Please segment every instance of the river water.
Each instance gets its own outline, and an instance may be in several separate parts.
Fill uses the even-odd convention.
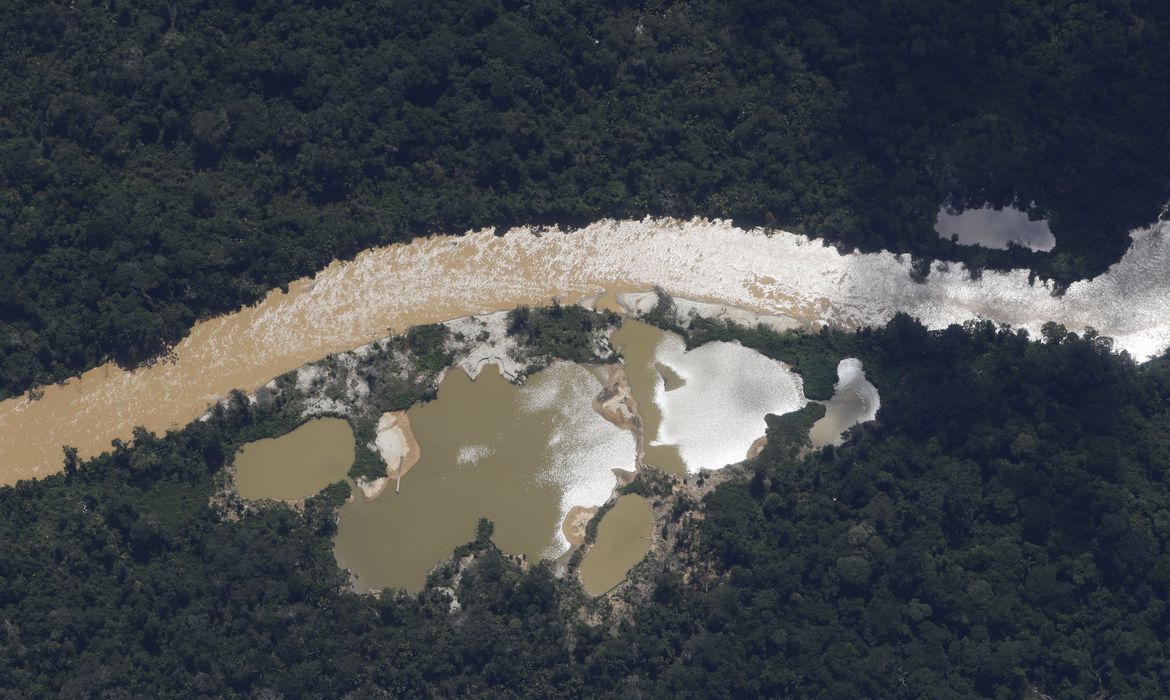
[[[724,302],[755,311],[854,326],[885,323],[896,311],[907,311],[934,329],[972,318],[987,318],[1037,331],[1046,320],[1057,321],[1076,331],[1091,325],[1140,359],[1161,351],[1170,341],[1170,236],[1165,223],[1136,233],[1127,256],[1100,278],[1072,285],[1062,298],[1053,298],[1045,287],[1028,285],[1028,272],[986,273],[976,281],[957,265],[933,273],[925,285],[911,280],[908,259],[889,254],[845,254],[796,234],[741,230],[721,221],[603,221],[571,233],[515,229],[500,237],[486,230],[458,237],[439,236],[367,251],[350,262],[332,264],[313,278],[292,282],[287,293],[275,291],[255,307],[197,324],[167,360],[130,373],[108,364],[60,386],[46,387],[41,398],[17,397],[0,403],[0,482],[7,483],[61,469],[63,444],[75,446],[84,458],[109,448],[112,438],[129,439],[136,424],[157,432],[184,425],[233,388],[254,389],[276,376],[329,353],[358,346],[413,325],[562,299],[570,301],[607,289],[646,289],[656,283],[677,296]]]

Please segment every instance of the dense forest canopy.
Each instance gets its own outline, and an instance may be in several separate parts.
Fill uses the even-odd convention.
[[[201,317],[234,309],[339,257],[427,233],[532,223],[576,225],[604,217],[707,216],[792,229],[845,246],[964,261],[974,268],[1027,267],[1062,284],[1101,272],[1169,199],[1170,6],[1147,0],[793,2],[689,0],[627,4],[586,0],[79,2],[5,3],[0,26],[0,398],[114,359],[129,364],[155,357]],[[693,503],[690,488],[649,472],[629,487],[668,513],[656,534],[671,556],[651,555],[616,602],[588,600],[576,580],[502,555],[484,521],[420,594],[355,595],[333,557],[331,539],[347,488],[338,483],[302,505],[223,506],[228,462],[241,443],[290,428],[300,413],[238,394],[204,420],[159,437],[138,429],[131,444],[83,463],[67,448],[63,473],[0,489],[0,697],[503,695],[752,697],[1166,697],[1170,683],[1170,479],[1170,356],[1138,366],[1099,336],[1049,325],[1039,339],[985,322],[933,332],[904,315],[875,331],[787,335],[697,320],[687,343],[734,339],[795,367],[811,396],[828,397],[840,358],[859,357],[883,400],[877,422],[852,430],[844,446],[813,451],[804,439],[817,409],[770,419],[767,449]],[[938,238],[931,225],[941,206],[1017,205],[1050,219],[1058,247],[1050,254],[965,248]],[[509,317],[509,331],[547,357],[579,357],[581,328],[524,308]],[[451,361],[435,328],[417,329],[402,342],[430,372]]]
[[[471,565],[442,567],[418,596],[351,594],[330,552],[334,513],[347,494],[341,483],[308,502],[302,514],[282,504],[246,510],[237,521],[208,505],[229,456],[241,442],[270,433],[283,418],[277,406],[237,396],[206,420],[159,438],[140,431],[134,444],[44,479],[0,490],[0,695],[270,697],[517,695],[539,696],[826,697],[1162,697],[1170,683],[1165,631],[1170,620],[1170,491],[1165,470],[1170,461],[1170,357],[1138,366],[1091,333],[1079,337],[1050,325],[1042,341],[985,322],[931,333],[904,315],[872,333],[797,336],[727,327],[699,329],[707,337],[731,337],[816,373],[846,353],[861,358],[883,401],[877,424],[855,429],[841,448],[807,449],[811,411],[770,419],[766,451],[696,505],[676,499],[657,535],[672,543],[673,555],[644,562],[624,606],[588,602],[574,579],[556,579],[547,564],[524,569],[494,549],[485,522],[454,555]],[[662,499],[662,477],[637,492]],[[453,608],[444,588],[451,585],[461,605]]]
[[[0,21],[0,396],[67,376],[111,358],[133,363],[154,356],[203,316],[226,311],[361,249],[431,232],[530,223],[573,225],[599,218],[656,215],[730,217],[742,223],[783,226],[869,251],[884,248],[989,267],[1027,266],[1062,283],[1100,272],[1126,248],[1128,229],[1152,221],[1170,194],[1170,140],[1164,116],[1170,108],[1170,9],[1160,2],[979,1],[823,2],[704,1],[650,2],[452,0],[441,2],[82,2],[6,3]],[[931,224],[944,201],[960,207],[1015,202],[1051,219],[1058,246],[1052,255],[966,249],[936,238]]]

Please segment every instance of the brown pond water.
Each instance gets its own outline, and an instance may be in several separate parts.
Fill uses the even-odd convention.
[[[669,392],[680,388],[685,385],[685,380],[666,364],[659,362],[655,362],[654,367],[662,378],[664,383],[664,390]]]
[[[813,447],[822,447],[831,444],[837,446],[843,445],[845,431],[862,421],[862,417],[866,411],[866,406],[862,398],[854,392],[846,392],[836,395],[828,401],[824,402],[826,409],[825,415],[815,423],[810,430],[810,437]]]
[[[648,503],[643,497],[636,495],[625,495],[620,497],[599,523],[596,542],[588,551],[580,568],[580,576],[587,593],[594,596],[603,594],[622,582],[632,567],[642,560],[650,548],[652,541],[653,515]]]
[[[601,505],[609,496],[615,483],[612,468],[632,469],[636,458],[634,437],[594,413],[591,403],[602,384],[586,368],[569,363],[559,363],[530,377],[526,385],[520,388],[506,381],[490,366],[473,382],[463,371],[449,371],[434,401],[413,407],[407,412],[422,454],[418,463],[402,481],[400,494],[389,491],[371,502],[358,498],[342,508],[334,549],[339,565],[353,572],[358,590],[398,587],[419,591],[429,570],[457,546],[474,539],[477,519],[485,516],[494,522],[493,541],[504,551],[533,558],[558,556],[568,549],[560,525],[571,506]]]
[[[472,539],[479,516],[494,521],[494,542],[508,553],[555,559],[569,547],[561,526],[570,509],[596,507],[608,500],[616,480],[611,470],[635,467],[637,447],[633,434],[610,423],[593,409],[593,400],[601,391],[604,372],[563,361],[531,376],[523,387],[504,380],[492,364],[473,382],[464,371],[449,371],[434,401],[409,408],[407,415],[420,449],[420,461],[403,480],[401,494],[388,491],[373,501],[358,499],[342,508],[334,551],[339,564],[353,573],[358,590],[396,587],[419,590],[434,563],[446,559],[454,548]],[[767,410],[794,410],[804,403],[798,383],[783,366],[737,344],[715,343],[684,354],[680,337],[628,318],[613,335],[649,437],[655,436],[664,417],[659,408],[662,398],[689,391],[700,392],[676,405],[676,431],[702,431],[706,443],[728,438],[742,443],[727,460],[704,460],[710,469],[743,459],[751,441],[763,433]],[[583,575],[592,591],[603,592],[616,584],[646,551],[650,512],[644,501],[623,497],[602,521],[602,536],[584,562]],[[645,462],[684,476],[688,471],[677,446],[647,444]],[[737,435],[750,420],[759,423],[754,434]],[[714,383],[704,381],[705,372],[717,375]],[[725,421],[738,425],[734,430],[721,427]]]
[[[271,499],[293,501],[313,495],[330,484],[344,479],[354,460],[354,435],[348,421],[331,417],[310,420],[290,432],[275,438],[267,438],[248,443],[239,450],[235,458],[235,482],[240,495],[250,499]]]

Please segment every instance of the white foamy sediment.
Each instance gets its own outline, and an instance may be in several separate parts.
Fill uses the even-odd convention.
[[[494,452],[493,448],[487,445],[478,444],[474,445],[466,445],[459,448],[456,457],[456,462],[461,465],[469,466],[473,466],[477,464],[483,459],[489,456]]]
[[[676,444],[689,473],[720,468],[743,461],[753,442],[766,433],[766,414],[785,414],[799,409],[807,403],[800,377],[776,361],[736,343],[712,342],[687,352],[682,339],[675,334],[667,334],[657,348],[655,359],[675,372],[686,383],[668,392],[661,377],[656,378],[654,400],[663,415],[654,444]]]
[[[136,424],[158,432],[193,421],[211,402],[234,388],[254,389],[277,375],[332,352],[353,348],[415,323],[434,322],[526,304],[545,303],[555,295],[569,301],[615,285],[648,288],[656,283],[677,296],[724,303],[760,312],[855,326],[884,324],[896,311],[907,311],[932,329],[978,317],[1037,331],[1048,320],[1078,332],[1091,325],[1140,360],[1162,352],[1170,340],[1170,224],[1161,223],[1137,233],[1125,257],[1097,279],[1075,283],[1058,299],[1043,285],[1029,286],[1027,271],[987,272],[975,281],[957,263],[932,274],[924,285],[910,279],[910,261],[888,253],[840,255],[834,249],[800,235],[741,230],[724,221],[649,220],[600,222],[571,233],[515,229],[500,237],[486,230],[459,237],[435,237],[364,252],[351,262],[333,264],[312,279],[293,283],[288,294],[274,293],[256,307],[198,324],[167,361],[129,373],[111,365],[89,371],[82,379],[46,388],[40,401],[21,397],[0,403],[0,481],[7,482],[61,469],[63,444],[74,445],[85,457],[109,448],[112,438],[129,439]]]

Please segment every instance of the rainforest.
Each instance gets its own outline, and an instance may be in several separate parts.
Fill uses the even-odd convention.
[[[4,4],[0,24],[0,697],[1162,697],[1170,693],[1170,227],[1169,8],[1142,0],[804,2],[531,0],[329,2],[88,0]],[[1045,234],[1044,245],[976,245],[997,212]],[[939,225],[981,211],[959,238]]]

